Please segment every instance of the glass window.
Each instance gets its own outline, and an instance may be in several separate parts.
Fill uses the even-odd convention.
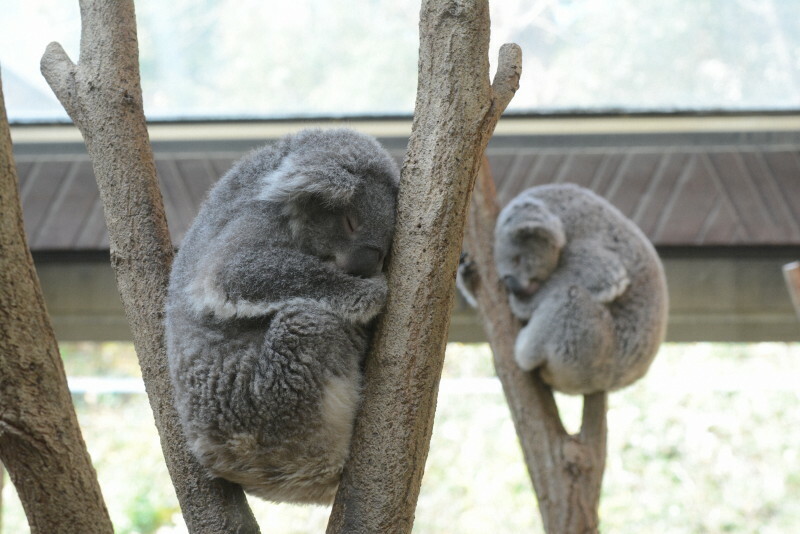
[[[523,80],[509,113],[588,112],[789,110],[800,108],[800,2],[793,0],[505,0],[492,2],[492,62],[501,43],[512,41],[523,46]],[[136,0],[145,109],[150,120],[370,116],[410,116],[415,99],[419,4],[405,0],[354,0],[344,3],[321,0],[295,0],[277,5],[259,0]],[[59,40],[74,60],[77,56],[80,27],[77,1],[0,0],[0,59],[9,117],[13,122],[66,120],[66,116],[39,73],[39,60],[48,41]]]
[[[517,42],[523,49],[523,77],[520,90],[510,105],[514,111],[577,111],[776,110],[800,107],[800,3],[796,0],[540,0],[533,2],[494,2],[493,21],[493,39],[495,46],[508,41]]]

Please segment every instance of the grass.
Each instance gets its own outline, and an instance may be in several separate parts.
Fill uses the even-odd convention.
[[[800,344],[719,345],[715,344],[666,344],[645,380],[610,396],[608,457],[600,514],[604,533],[775,533],[800,532],[800,402]],[[433,437],[414,526],[414,533],[493,533],[543,532],[535,500],[504,399],[493,373],[488,347],[452,344],[448,348]],[[73,396],[88,448],[92,456],[116,531],[123,534],[184,532],[177,502],[163,462],[149,406],[143,394],[81,394]],[[121,378],[139,376],[131,346],[123,344],[63,344],[62,351],[69,375],[99,374]],[[329,510],[324,508],[276,505],[253,499],[249,500],[265,532],[296,533],[324,532]],[[3,534],[30,532],[11,483],[3,489]],[[576,397],[557,396],[568,429],[578,428],[581,403]]]

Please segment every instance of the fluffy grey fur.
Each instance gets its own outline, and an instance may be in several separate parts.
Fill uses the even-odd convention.
[[[241,484],[250,493],[274,501],[328,503],[333,498],[348,451],[354,417],[360,399],[362,359],[368,347],[375,318],[385,305],[387,287],[382,268],[393,234],[399,174],[396,164],[375,139],[348,129],[303,131],[256,151],[239,161],[213,188],[181,245],[171,275],[166,315],[168,360],[181,422],[192,451],[210,473]]]
[[[495,230],[495,260],[499,275],[509,291],[509,301],[513,314],[525,323],[516,340],[515,358],[519,366],[526,371],[539,369],[543,380],[559,391],[575,394],[614,390],[630,384],[645,374],[655,355],[665,333],[667,313],[667,290],[662,266],[654,249],[642,232],[611,204],[587,189],[571,184],[554,184],[530,188],[511,201],[500,213]],[[465,261],[459,271],[459,287],[470,297],[470,265]]]

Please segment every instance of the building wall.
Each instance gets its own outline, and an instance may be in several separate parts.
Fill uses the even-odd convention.
[[[741,342],[782,341],[800,341],[800,324],[794,312],[782,275],[781,266],[800,257],[800,250],[799,249],[719,250],[686,249],[661,251],[669,286],[670,310],[667,340],[677,342],[708,341]],[[96,340],[132,340],[117,291],[112,270],[104,254],[87,255],[73,254],[35,254],[35,261],[57,337],[61,341]],[[451,323],[449,341],[484,342],[485,337],[476,314],[459,298]]]

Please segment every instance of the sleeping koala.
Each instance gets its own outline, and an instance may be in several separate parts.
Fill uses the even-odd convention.
[[[508,290],[510,306],[514,315],[525,323],[516,340],[515,359],[524,371],[539,369],[542,379],[556,390],[573,394],[586,394],[617,389],[630,384],[645,374],[664,336],[667,316],[667,294],[665,278],[659,258],[644,234],[612,205],[589,190],[572,184],[553,184],[530,188],[511,201],[500,213],[495,230],[495,258],[498,274]],[[460,267],[459,286],[471,300],[469,264],[465,263]]]
[[[370,342],[375,319],[384,306],[388,290],[382,268],[393,236],[399,173],[396,163],[375,139],[348,129],[306,130],[249,154],[232,168],[211,191],[176,255],[170,281],[166,312],[168,362],[180,419],[191,450],[210,473],[237,483],[256,496],[275,501],[328,504],[334,496],[347,454],[361,389],[361,364]]]

